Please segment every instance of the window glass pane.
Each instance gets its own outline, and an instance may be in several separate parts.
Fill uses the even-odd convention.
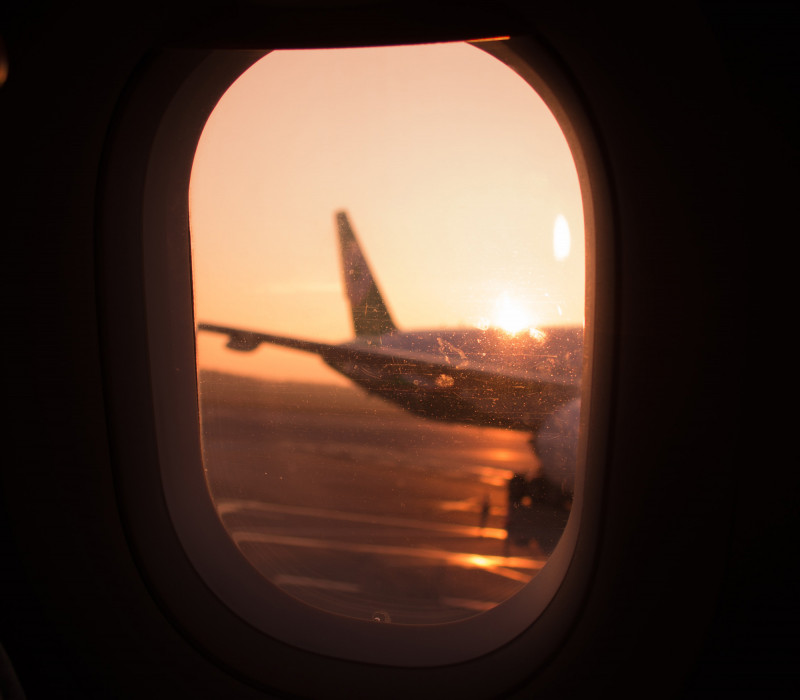
[[[400,623],[432,624],[466,618],[506,600],[539,573],[568,518],[575,464],[583,343],[584,287],[584,232],[578,176],[567,143],[554,117],[530,86],[501,62],[468,43],[408,47],[272,52],[233,83],[212,114],[199,143],[192,173],[190,207],[203,453],[209,488],[223,523],[243,554],[267,579],[299,599],[333,613]]]

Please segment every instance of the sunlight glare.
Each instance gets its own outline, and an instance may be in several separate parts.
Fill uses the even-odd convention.
[[[493,318],[495,327],[499,328],[512,335],[514,335],[531,325],[531,320],[529,315],[521,304],[506,292],[501,295],[495,303]]]

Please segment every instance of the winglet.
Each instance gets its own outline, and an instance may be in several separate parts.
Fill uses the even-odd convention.
[[[378,336],[395,331],[396,327],[393,321],[351,227],[346,211],[339,211],[336,215],[340,246],[342,268],[346,292],[351,309],[354,331],[357,337]]]

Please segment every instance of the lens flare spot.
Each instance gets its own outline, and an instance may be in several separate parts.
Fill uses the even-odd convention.
[[[565,260],[569,256],[571,248],[571,235],[568,223],[563,215],[559,214],[555,220],[553,232],[553,250],[555,259],[559,261]]]

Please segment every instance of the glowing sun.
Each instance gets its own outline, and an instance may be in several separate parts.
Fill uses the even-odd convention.
[[[530,327],[532,318],[523,305],[518,301],[514,299],[507,293],[504,293],[496,300],[492,316],[494,326],[503,330],[511,335],[515,335],[524,329]]]

